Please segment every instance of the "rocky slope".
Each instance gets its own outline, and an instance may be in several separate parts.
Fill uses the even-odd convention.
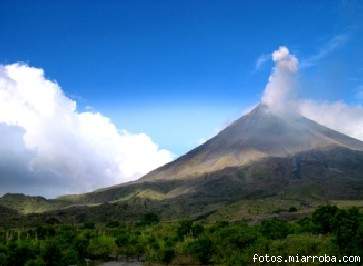
[[[143,180],[155,180],[186,179],[195,177],[205,173],[223,169],[227,167],[243,166],[249,163],[263,158],[272,157],[286,157],[291,156],[298,152],[335,147],[343,147],[355,150],[363,150],[363,142],[349,137],[338,132],[322,126],[313,121],[298,115],[278,115],[269,110],[265,105],[260,105],[249,113],[239,119],[222,131],[215,137],[185,155],[161,168],[154,170],[143,178]]]

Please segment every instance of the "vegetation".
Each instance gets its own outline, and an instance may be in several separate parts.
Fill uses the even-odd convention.
[[[31,213],[41,213],[45,211],[55,210],[61,208],[63,208],[69,205],[69,203],[64,201],[58,200],[49,200],[42,197],[35,197],[27,196],[21,193],[8,193],[0,198],[0,206],[10,208],[24,214]]]
[[[224,221],[214,222],[188,220],[169,222],[160,222],[158,216],[154,213],[147,213],[136,223],[126,223],[119,221],[113,221],[103,224],[88,222],[81,224],[62,224],[51,222],[45,223],[34,228],[7,228],[0,229],[0,265],[4,266],[77,265],[87,265],[86,262],[135,259],[149,263],[166,264],[179,264],[246,265],[251,264],[254,253],[280,256],[297,255],[315,255],[328,254],[337,256],[344,255],[356,255],[363,256],[363,215],[357,208],[341,209],[334,206],[325,206],[319,208],[309,217],[294,221],[285,221],[277,219],[268,219],[256,224],[249,224],[244,221],[228,222]]]

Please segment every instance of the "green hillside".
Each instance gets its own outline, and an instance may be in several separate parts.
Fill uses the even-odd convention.
[[[69,205],[68,203],[60,200],[48,200],[42,197],[35,197],[27,196],[23,194],[19,193],[6,193],[0,200],[0,206],[1,206],[16,210],[21,213],[25,214],[32,213],[39,213],[51,210],[63,208]]]

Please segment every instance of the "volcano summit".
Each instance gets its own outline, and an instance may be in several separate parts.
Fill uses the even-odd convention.
[[[349,137],[338,132],[322,126],[313,121],[301,116],[297,115],[276,114],[265,105],[259,105],[246,115],[239,119],[222,131],[215,137],[209,140],[201,146],[189,152],[184,156],[146,175],[142,180],[179,179],[185,179],[194,177],[198,175],[223,169],[227,167],[241,167],[264,158],[273,157],[290,157],[299,152],[315,150],[326,150],[334,148],[345,148],[353,150],[363,150],[363,142]]]

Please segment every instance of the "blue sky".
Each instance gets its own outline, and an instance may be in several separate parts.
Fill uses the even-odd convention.
[[[242,114],[244,110],[258,102],[268,78],[272,64],[269,60],[256,68],[257,60],[272,52],[280,45],[286,45],[306,66],[300,72],[302,97],[323,100],[343,100],[350,104],[360,104],[363,99],[358,96],[363,84],[363,5],[361,1],[132,1],[10,1],[2,0],[0,4],[0,64],[8,64],[20,61],[44,69],[48,78],[57,81],[68,96],[76,100],[81,111],[89,107],[111,118],[118,127],[134,132],[145,132],[162,147],[180,155],[215,133],[229,122]]]

